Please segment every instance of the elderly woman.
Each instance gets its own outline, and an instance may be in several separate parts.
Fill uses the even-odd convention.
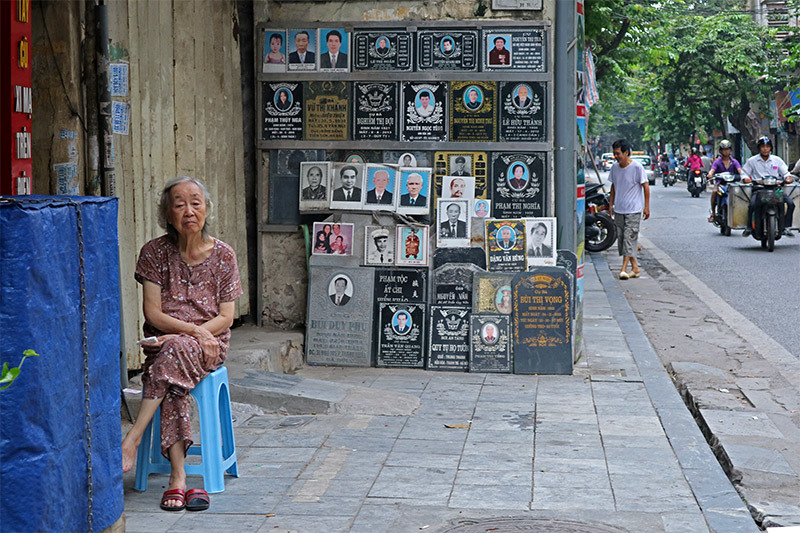
[[[143,287],[144,336],[157,337],[157,341],[142,344],[146,357],[142,379],[144,389],[141,408],[135,424],[122,442],[123,471],[129,471],[133,466],[137,450],[143,434],[157,408],[161,407],[161,451],[171,464],[169,488],[162,497],[161,507],[168,511],[208,509],[208,494],[200,488],[186,492],[185,455],[192,442],[190,419],[191,400],[189,393],[202,379],[222,365],[227,355],[235,301],[242,293],[235,253],[230,246],[208,235],[207,216],[212,206],[207,190],[200,181],[189,177],[178,177],[166,183],[159,202],[159,223],[168,233],[151,241],[142,246],[134,277]]]

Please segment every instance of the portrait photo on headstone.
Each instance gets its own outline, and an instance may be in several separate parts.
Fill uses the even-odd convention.
[[[448,199],[475,199],[475,177],[469,176],[462,177],[460,176],[445,176],[443,178],[442,193],[441,198]]]
[[[354,287],[352,280],[345,274],[338,274],[333,277],[330,282],[328,288],[328,296],[333,304],[340,307],[348,304],[353,297]]]
[[[447,127],[446,120],[448,108],[447,103],[446,82],[402,82],[403,107],[401,112],[402,118],[401,141],[447,141]]]
[[[546,108],[545,104],[546,92],[546,82],[500,82],[499,124],[499,141],[504,142],[520,141],[525,142],[544,142],[547,138],[547,133],[545,128]]]
[[[349,33],[341,28],[332,29],[328,28],[319,28],[320,55],[319,66],[320,71],[329,71],[346,72],[350,70],[349,51]]]
[[[365,185],[366,193],[364,207],[369,210],[381,210],[394,211],[397,205],[396,188],[398,180],[397,177],[398,172],[396,168],[386,165],[368,163],[366,166]]]
[[[473,199],[471,202],[471,217],[476,218],[491,218],[491,200],[481,199]]]
[[[477,71],[480,63],[480,39],[478,30],[456,29],[439,30],[419,29],[417,33],[417,68],[422,71],[429,70],[452,71]]]
[[[430,189],[432,170],[430,167],[400,167],[399,171],[400,175],[399,193],[400,197],[399,204],[397,210],[398,213],[411,215],[422,215],[430,213]]]
[[[486,220],[487,263],[489,271],[516,272],[526,271],[525,225],[523,220],[490,220]]]
[[[353,35],[353,45],[352,62],[353,70],[380,70],[409,71],[413,69],[413,33],[406,31],[376,30],[374,31],[355,31]]]
[[[535,72],[546,72],[547,67],[545,55],[546,37],[544,28],[483,28],[484,46],[483,71],[492,71],[509,70]]]
[[[278,82],[274,83],[262,82],[262,140],[302,140],[303,130],[303,86],[299,83]]]
[[[437,202],[437,247],[468,247],[470,238],[469,211],[469,199],[439,199]]]
[[[313,162],[302,162],[300,165],[300,188],[299,207],[300,211],[327,210],[330,204],[329,197],[329,182],[331,171],[331,163],[323,161],[315,161]]]
[[[293,29],[288,31],[288,58],[287,71],[315,71],[317,68],[317,57],[316,52],[317,34],[315,29]]]
[[[512,312],[511,286],[514,273],[480,272],[473,275],[473,312],[476,313],[502,314],[507,315]]]
[[[472,163],[472,154],[466,154],[462,155],[451,155],[449,158],[449,165],[447,169],[450,176],[457,176],[461,177],[468,176],[473,176]]]
[[[527,262],[528,270],[536,266],[555,266],[557,258],[557,248],[556,250],[557,237],[556,233],[557,229],[556,218],[544,217],[537,218],[526,218],[525,221],[527,241]]]
[[[287,64],[287,51],[286,32],[282,29],[264,29],[262,33],[263,51],[262,72],[266,73],[271,72],[285,72]]]
[[[396,241],[395,264],[399,265],[414,266],[423,266],[428,264],[429,246],[429,227],[424,225],[417,226],[405,225],[398,225],[396,228]]]
[[[365,226],[365,253],[364,265],[371,266],[390,265],[394,264],[395,240],[395,230],[394,226]]]
[[[486,64],[496,67],[512,67],[512,62],[513,43],[511,34],[507,33],[499,33],[489,32],[485,34],[484,48],[486,51]]]
[[[312,255],[353,255],[353,240],[354,224],[350,223],[328,222],[314,222],[313,227],[313,236]]]
[[[332,188],[330,207],[332,209],[357,210],[361,209],[364,199],[364,190],[361,185],[365,174],[366,168],[363,164],[334,162],[332,166],[333,171]]]

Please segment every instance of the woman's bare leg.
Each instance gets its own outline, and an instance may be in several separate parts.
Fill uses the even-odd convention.
[[[178,441],[169,448],[168,453],[171,465],[171,470],[169,484],[169,489],[180,489],[185,491],[186,487],[186,476],[184,467],[185,457],[185,446],[183,441]],[[180,500],[166,500],[163,504],[169,507],[179,507],[184,503]]]
[[[158,398],[156,399],[143,399],[141,405],[135,424],[129,431],[122,443],[123,472],[127,472],[131,470],[135,461],[138,448],[145,430],[164,398]]]

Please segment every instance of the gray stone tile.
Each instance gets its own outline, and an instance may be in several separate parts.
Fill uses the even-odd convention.
[[[459,455],[448,455],[440,454],[428,456],[411,452],[391,452],[386,461],[386,466],[394,466],[415,467],[432,468],[453,469],[457,468],[460,457]]]
[[[227,479],[226,482],[224,494],[254,494],[258,493],[267,495],[274,494],[282,495],[291,487],[294,482],[294,477],[282,477],[261,476],[257,477],[244,477]]]
[[[277,462],[251,463],[239,463],[238,468],[240,479],[250,477],[263,478],[267,477],[286,478],[296,478],[307,466],[308,462],[285,462],[279,461]]]
[[[239,463],[266,463],[297,462],[310,461],[317,452],[318,448],[314,447],[293,448],[291,447],[282,447],[280,448],[250,448],[242,450],[241,455],[237,450],[238,460]]]
[[[124,512],[125,518],[125,533],[152,533],[166,531],[176,523],[182,516],[185,512],[165,512],[156,506],[157,512],[145,512],[131,511],[126,507]]]
[[[730,443],[724,443],[724,448],[735,468],[742,469],[748,469],[771,473],[796,476],[797,474],[782,455],[777,450]]]
[[[450,507],[474,509],[507,509],[528,510],[531,499],[531,486],[499,485],[463,485],[455,484],[450,500]]]
[[[349,533],[352,517],[330,516],[321,516],[277,514],[273,517],[267,517],[258,532],[261,533],[290,533],[294,532],[299,533]],[[231,529],[220,529],[220,531],[236,531]]]
[[[192,533],[198,531],[222,531],[255,532],[259,530],[266,520],[264,514],[247,514],[233,515],[227,514],[223,515],[214,513],[209,511],[195,513],[191,512],[182,513],[183,515],[172,527],[167,530],[170,533]],[[126,531],[129,531],[126,526]]]
[[[456,476],[455,481],[455,485],[521,485],[530,488],[532,484],[532,473],[530,469],[526,470],[523,469],[502,471],[494,470],[469,470],[459,469]]]
[[[472,454],[463,456],[459,465],[459,470],[486,470],[509,471],[530,471],[532,467],[532,458],[515,458],[499,457],[495,454],[485,455]]]
[[[600,430],[603,435],[620,435],[624,436],[628,435],[639,436],[665,436],[660,420],[655,414],[650,416],[612,415],[606,414],[598,414],[598,418],[600,426]]]
[[[396,440],[392,451],[400,453],[403,452],[409,453],[441,455],[457,455],[461,454],[465,444],[463,439],[454,441],[438,440],[412,439],[405,439],[401,438]],[[470,430],[469,435],[471,437],[474,431]]]
[[[556,472],[558,471],[546,472],[538,471],[534,472],[533,481],[534,487],[550,487],[554,488],[563,487],[589,487],[601,489],[610,489],[611,485],[608,474],[604,469],[596,469],[596,470],[577,472]]]
[[[467,443],[473,442],[482,443],[512,444],[530,446],[532,451],[534,436],[534,431],[530,429],[516,428],[516,430],[487,430],[471,428],[467,438]]]
[[[446,504],[452,489],[452,483],[442,484],[421,484],[414,482],[385,482],[377,481],[370,490],[368,498],[387,498],[401,500],[416,500],[422,502],[426,501],[430,504]]]
[[[603,448],[594,446],[586,446],[571,445],[567,446],[545,446],[542,450],[536,445],[534,453],[537,460],[543,457],[569,459],[577,460],[592,459],[603,459],[604,455]]]
[[[296,496],[287,496],[277,504],[271,512],[277,516],[292,515],[300,515],[322,517],[354,517],[363,501],[361,498],[334,497],[323,496],[318,498],[307,498]],[[316,500],[314,501],[303,501],[305,500]]]
[[[421,484],[452,484],[456,476],[456,468],[450,468],[447,469],[434,467],[400,467],[386,466],[380,473],[374,485],[383,485],[395,483],[402,484],[416,483]]]
[[[599,432],[584,433],[572,432],[549,432],[537,430],[535,440],[535,444],[537,452],[552,447],[575,446],[590,446],[603,447]]]
[[[325,446],[333,448],[348,448],[354,451],[371,451],[390,452],[396,440],[392,437],[383,437],[363,436],[359,437],[337,436],[332,436],[325,441]]]
[[[534,460],[534,475],[539,472],[560,472],[580,474],[582,473],[591,474],[598,472],[602,472],[607,475],[607,466],[604,458],[596,459],[581,459],[580,461],[570,458],[564,458],[542,457],[537,456]]]
[[[648,436],[626,435],[604,435],[602,439],[604,446],[615,448],[647,448],[653,450],[657,450],[662,453],[672,454],[672,450],[669,440],[663,436]]]
[[[317,448],[321,446],[326,439],[326,435],[301,433],[279,432],[266,432],[256,438],[250,446],[253,447],[271,447],[282,448],[286,447],[293,448]]]
[[[678,533],[695,532],[700,533],[709,531],[708,526],[701,512],[699,510],[695,511],[674,512],[666,512],[661,514],[662,521],[665,533]]]
[[[534,487],[531,509],[536,510],[545,509],[563,511],[590,510],[604,510],[611,511],[615,510],[613,494],[607,489],[583,488],[579,489],[568,487]]]
[[[500,459],[505,459],[513,461],[530,461],[533,455],[533,445],[532,441],[529,445],[511,446],[498,446],[497,443],[481,442],[476,442],[468,439],[463,452],[462,457],[477,455],[494,455]]]

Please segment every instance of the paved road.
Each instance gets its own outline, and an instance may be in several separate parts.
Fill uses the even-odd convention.
[[[643,234],[674,260],[697,277],[728,303],[796,357],[800,358],[800,329],[796,326],[800,314],[800,235],[792,239],[784,238],[777,242],[773,254],[761,249],[759,243],[751,238],[742,238],[742,231],[734,231],[730,237],[723,237],[716,227],[706,222],[709,213],[710,193],[703,193],[700,198],[692,198],[681,181],[673,187],[664,188],[659,178],[651,190],[651,218],[642,225]],[[608,173],[600,173],[604,182]],[[593,179],[597,176],[592,172],[589,177]]]

